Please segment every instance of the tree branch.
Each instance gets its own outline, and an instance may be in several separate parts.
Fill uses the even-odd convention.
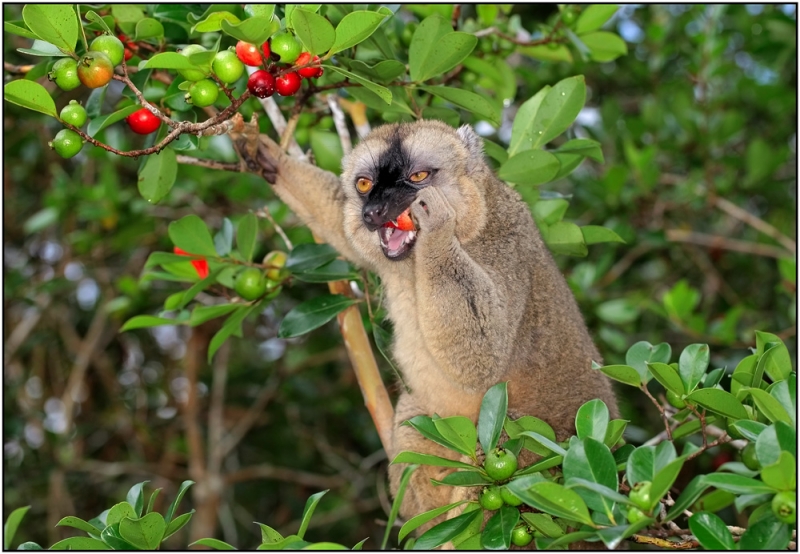
[[[734,239],[679,229],[666,229],[666,239],[673,242],[682,242],[700,245],[712,248],[716,248],[761,256],[777,258],[786,258],[791,255],[783,248],[751,242]]]

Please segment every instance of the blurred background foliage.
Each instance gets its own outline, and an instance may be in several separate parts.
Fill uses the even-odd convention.
[[[137,163],[91,147],[72,160],[63,160],[45,146],[61,125],[4,102],[4,303],[3,510],[31,504],[31,512],[16,538],[50,544],[70,533],[53,525],[65,514],[91,518],[123,496],[130,486],[144,478],[165,489],[159,500],[172,499],[182,479],[199,481],[186,501],[198,507],[216,485],[220,503],[193,521],[192,537],[217,536],[244,549],[259,542],[256,520],[292,532],[309,494],[330,487],[313,520],[308,539],[353,544],[368,536],[367,547],[376,548],[390,504],[384,489],[386,462],[334,322],[300,339],[277,339],[277,325],[295,304],[327,291],[325,285],[296,285],[286,290],[208,365],[205,350],[218,322],[193,329],[164,327],[118,334],[119,326],[132,315],[154,312],[182,284],[138,279],[150,251],[171,249],[167,223],[195,212],[213,229],[265,204],[295,243],[311,240],[308,232],[259,178],[181,165],[174,189],[159,205],[150,205],[136,192]],[[625,5],[607,24],[627,41],[629,54],[607,63],[569,59],[537,60],[513,52],[507,56],[518,89],[499,129],[474,120],[478,132],[506,146],[516,107],[543,86],[578,73],[586,76],[588,98],[573,133],[601,141],[606,164],[586,162],[567,178],[542,188],[571,198],[565,220],[612,227],[627,243],[592,246],[586,258],[557,257],[607,363],[623,363],[626,349],[639,340],[670,343],[675,354],[691,343],[710,343],[713,366],[732,369],[754,343],[755,329],[775,332],[796,353],[797,58],[795,5]],[[619,397],[624,418],[630,419],[628,441],[638,443],[658,432],[660,423],[653,406],[641,398]],[[525,4],[511,9],[523,28],[532,30],[556,10],[554,5]],[[322,102],[300,127],[299,141],[332,123]],[[434,6],[401,6],[394,23],[400,42],[404,22],[421,20]],[[121,124],[105,129],[103,141],[123,150],[138,145]],[[262,220],[260,254],[286,247],[271,225]],[[12,65],[31,61],[15,51],[21,38],[6,36],[3,59]],[[514,49],[490,34],[480,39],[476,54]],[[466,69],[456,78],[489,89],[505,85]],[[203,139],[220,157],[235,158],[226,137]],[[733,455],[722,447],[693,462],[718,465]],[[242,440],[232,446],[220,440],[223,429],[239,429]],[[4,19],[18,19],[20,6],[5,5]],[[462,6],[461,22],[476,18],[475,6]],[[202,479],[211,468],[225,477],[222,483]],[[166,544],[178,549],[190,538],[178,534]],[[73,93],[55,92],[59,108]],[[372,125],[381,124],[381,114],[368,110]],[[382,361],[387,384],[395,380],[389,367]]]

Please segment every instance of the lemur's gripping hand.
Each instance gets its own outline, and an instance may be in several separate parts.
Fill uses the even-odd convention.
[[[447,247],[452,244],[455,234],[456,212],[441,192],[434,187],[427,187],[419,192],[410,209],[413,218],[416,222],[419,230],[418,240],[423,247],[430,252]]]

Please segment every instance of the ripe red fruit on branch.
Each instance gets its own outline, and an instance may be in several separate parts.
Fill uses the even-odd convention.
[[[302,81],[301,77],[295,72],[290,72],[275,79],[275,90],[282,96],[292,96],[298,91],[301,85]]]
[[[271,96],[275,92],[276,84],[276,79],[268,72],[264,70],[257,70],[248,78],[248,90],[255,96],[259,98],[266,98]]]
[[[201,260],[191,260],[191,263],[195,269],[198,275],[201,279],[205,279],[209,273],[209,269],[208,262],[203,259]],[[187,252],[176,246],[174,249],[174,253],[179,255],[188,256],[194,255]]]
[[[302,78],[312,78],[322,76],[322,67],[305,67],[297,71]],[[310,53],[306,52],[302,52],[295,62],[294,66],[301,66],[306,65],[312,62],[318,64],[320,60],[318,56],[314,56],[312,61]]]
[[[135,133],[144,135],[149,134],[157,130],[161,124],[161,120],[144,107],[127,116],[126,121],[130,127]]]
[[[95,52],[90,51],[85,54],[78,63],[77,70],[79,81],[89,88],[93,89],[105,86],[113,78],[113,65],[109,57],[104,53],[99,51]]]
[[[262,65],[262,60],[261,55],[257,46],[253,44],[240,40],[235,47],[236,54],[240,61],[249,66],[256,67]]]
[[[270,57],[271,51],[269,41],[265,41],[262,45],[261,48],[265,59],[269,59]]]

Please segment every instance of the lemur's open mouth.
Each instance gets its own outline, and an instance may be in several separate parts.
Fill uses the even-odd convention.
[[[385,256],[394,261],[398,261],[404,259],[411,252],[417,236],[417,231],[409,215],[409,209],[406,209],[393,221],[388,222],[378,229],[378,233],[380,238],[381,247]]]

